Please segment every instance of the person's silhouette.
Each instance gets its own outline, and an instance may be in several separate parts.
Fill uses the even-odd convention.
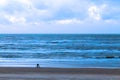
[[[39,68],[40,67],[38,63],[36,67]]]

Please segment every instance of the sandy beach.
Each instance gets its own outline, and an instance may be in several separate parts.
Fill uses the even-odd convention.
[[[120,69],[110,69],[94,68],[30,68],[24,67],[26,68],[20,67],[1,67],[0,70],[0,80],[120,80]]]

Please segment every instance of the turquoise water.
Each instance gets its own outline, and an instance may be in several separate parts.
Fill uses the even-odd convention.
[[[70,67],[74,68],[85,67],[99,67],[116,68],[120,68],[120,35],[110,34],[1,34],[0,37],[0,66],[17,67],[15,66],[22,67],[34,67],[38,62],[41,66],[42,67]]]

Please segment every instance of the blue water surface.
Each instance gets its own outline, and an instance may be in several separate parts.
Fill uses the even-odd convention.
[[[106,68],[104,67],[111,68],[120,68],[120,35],[118,34],[0,34],[0,66],[13,67],[34,67],[38,62],[41,66],[42,67],[52,67],[71,68],[83,68],[88,67],[90,68],[95,67]]]

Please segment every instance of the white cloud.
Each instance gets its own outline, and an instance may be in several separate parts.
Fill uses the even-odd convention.
[[[22,3],[25,4],[31,4],[30,0],[17,0],[17,1]]]
[[[18,17],[12,16],[8,15],[10,16],[6,15],[5,14],[5,18],[9,20],[10,22],[14,24],[15,23],[25,23],[26,21],[27,20],[23,17]]]
[[[62,20],[56,20],[55,23],[58,24],[77,24],[81,23],[81,20],[77,19],[66,19]]]
[[[103,20],[103,15],[107,7],[107,5],[105,4],[97,5],[93,4],[95,5],[91,5],[88,9],[88,12],[89,16],[91,19],[99,21],[99,20]]]
[[[45,29],[49,30],[50,28],[54,28],[52,27],[53,25],[56,30],[60,28],[62,27],[60,26],[65,26],[61,28],[63,28],[66,26],[67,26],[66,30],[69,29],[73,30],[74,29],[73,26],[76,26],[80,28],[76,30],[79,32],[79,29],[84,27],[79,27],[82,26],[90,26],[84,28],[85,31],[85,28],[88,28],[92,26],[97,26],[103,24],[101,23],[106,24],[101,26],[104,26],[108,25],[112,23],[113,25],[116,24],[118,25],[120,20],[120,11],[119,7],[120,7],[117,3],[116,5],[109,3],[109,1],[103,0],[97,0],[99,1],[91,0],[0,0],[0,24],[5,26],[9,26],[5,24],[8,24],[12,26],[15,25],[19,23],[21,27],[26,25],[27,28],[31,26],[32,28],[30,29],[33,29],[33,27],[37,26],[38,29],[42,28],[43,29],[46,31]],[[20,29],[22,27],[18,28],[17,26],[17,29]],[[91,21],[93,25],[89,25],[91,24]],[[99,28],[97,27],[96,27],[94,28]],[[42,27],[39,26],[44,26]],[[15,26],[14,28],[16,29]],[[115,2],[114,0],[113,2]],[[47,28],[49,27],[49,29]],[[101,27],[103,28],[105,27]],[[64,31],[63,29],[62,31]],[[99,2],[101,3],[98,3]],[[68,27],[69,26],[71,27]],[[52,30],[54,29],[51,29]],[[39,30],[38,31],[39,33]]]
[[[119,21],[118,20],[110,19],[106,19],[108,20],[104,20],[106,24],[107,23],[118,24],[119,24]]]
[[[90,6],[88,10],[89,12],[89,17],[96,20],[100,20],[101,18],[100,11],[98,7],[94,5],[95,6]]]
[[[0,0],[0,6],[5,6],[3,5],[7,4],[7,0]]]

